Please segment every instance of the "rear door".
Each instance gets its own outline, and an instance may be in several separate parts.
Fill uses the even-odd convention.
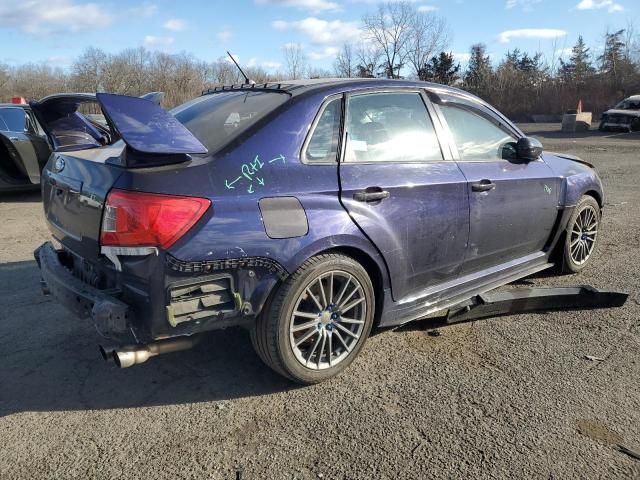
[[[558,205],[560,181],[542,159],[527,162],[516,158],[515,149],[518,134],[503,121],[481,106],[453,100],[438,106],[450,131],[457,154],[457,162],[466,177],[470,208],[470,222],[469,245],[462,273],[468,273],[482,270],[541,251],[549,238],[558,214]]]
[[[451,279],[459,272],[465,251],[468,232],[468,202],[465,177],[452,159],[449,150],[439,142],[440,123],[434,121],[432,106],[422,91],[393,91],[348,94],[346,101],[344,145],[339,168],[341,184],[341,201],[357,224],[383,255],[391,275],[393,297],[397,300],[410,296],[429,286]]]
[[[40,173],[42,166],[39,157],[43,155],[48,156],[48,148],[45,138],[38,135],[34,124],[25,109],[21,107],[5,107],[0,109],[0,139],[4,144],[11,157],[6,160],[11,162],[19,174],[28,178],[30,182],[36,184],[40,184]]]

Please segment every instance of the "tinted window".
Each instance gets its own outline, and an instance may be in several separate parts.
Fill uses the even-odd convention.
[[[448,105],[441,105],[440,108],[444,115],[457,147],[461,160],[493,160],[513,157],[515,153],[515,145],[516,139],[488,119],[467,109]]]
[[[307,145],[305,155],[307,160],[314,162],[331,161],[336,160],[339,137],[341,110],[341,99],[335,99],[328,103],[323,110]]]
[[[434,128],[422,98],[419,93],[381,93],[354,96],[349,98],[347,110],[347,129],[348,135],[345,162],[400,162],[437,161],[443,158]]]
[[[26,120],[25,111],[21,108],[5,108],[0,110],[0,117],[3,121],[0,121],[0,127],[9,131],[20,132],[24,132],[27,125]]]
[[[287,94],[282,93],[259,91],[238,91],[234,92],[216,93],[199,97],[170,111],[201,142],[205,145],[210,153],[214,153],[290,98]]]

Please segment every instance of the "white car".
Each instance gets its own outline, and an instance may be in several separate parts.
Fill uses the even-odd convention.
[[[633,95],[620,102],[613,108],[606,111],[602,114],[601,121],[599,128],[601,131],[622,129],[628,131],[640,131],[640,95]]]

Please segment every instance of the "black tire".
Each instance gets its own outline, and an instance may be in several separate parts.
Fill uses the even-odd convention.
[[[281,284],[251,328],[251,340],[256,352],[263,362],[276,372],[300,384],[314,384],[335,376],[348,367],[361,350],[371,330],[375,311],[375,295],[372,283],[365,269],[351,257],[339,254],[323,254],[311,258]],[[352,276],[362,287],[363,306],[362,314],[364,322],[357,340],[352,340],[351,349],[342,351],[347,354],[335,365],[320,369],[306,368],[297,357],[290,338],[293,312],[301,298],[306,298],[306,291],[320,279],[320,285],[323,285],[323,277],[332,272],[341,272]],[[324,354],[324,341],[320,360]]]
[[[583,270],[590,262],[597,246],[597,230],[599,229],[601,217],[601,210],[599,204],[592,196],[584,195],[577,204],[574,211],[569,220],[565,233],[565,237],[563,247],[563,256],[562,271],[565,273],[577,273]],[[595,229],[583,229],[583,225],[587,222],[592,224],[591,220],[585,220],[585,217],[590,218],[594,217]],[[581,252],[580,247],[576,247],[576,243],[583,243],[585,246]],[[595,234],[592,235],[587,233],[595,230]],[[577,234],[576,231],[582,231],[584,234]]]
[[[640,118],[634,118],[630,123],[630,132],[640,131]]]
[[[604,121],[602,121],[599,125],[598,130],[603,132],[607,131],[607,129],[604,125]]]

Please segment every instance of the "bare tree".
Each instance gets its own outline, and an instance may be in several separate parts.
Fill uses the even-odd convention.
[[[350,78],[356,76],[357,70],[356,60],[354,52],[353,45],[346,42],[338,53],[335,61],[334,62],[334,70],[337,77]]]
[[[446,20],[430,12],[415,12],[411,24],[411,34],[407,43],[407,59],[415,74],[420,80],[425,80],[425,69],[431,58],[435,56],[446,49],[450,40],[450,33]]]
[[[411,2],[405,0],[397,2],[390,2],[380,5],[375,13],[365,14],[363,18],[363,23],[366,40],[371,42],[382,52],[384,74],[389,78],[398,78],[408,55],[408,50],[413,32],[413,21],[418,12]]]
[[[284,60],[287,74],[290,79],[301,79],[306,69],[307,61],[306,55],[304,53],[302,44],[290,43],[283,47]]]
[[[370,43],[362,42],[358,47],[356,54],[357,61],[355,77],[370,78],[376,77],[380,66],[380,60],[382,56],[381,52],[377,47],[377,46]]]

